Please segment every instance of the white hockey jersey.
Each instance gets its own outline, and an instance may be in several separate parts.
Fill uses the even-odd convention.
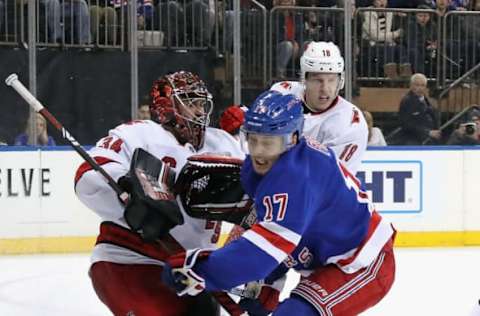
[[[127,173],[130,167],[130,163],[134,150],[140,147],[168,164],[178,173],[186,162],[188,157],[194,154],[207,153],[221,154],[243,159],[244,155],[237,141],[230,135],[222,130],[208,127],[205,134],[205,143],[202,149],[197,153],[191,144],[180,145],[174,136],[160,125],[152,121],[135,121],[121,125],[110,131],[108,136],[101,139],[94,148],[90,149],[90,155],[116,180]],[[75,177],[75,190],[78,197],[84,204],[98,214],[102,220],[99,236],[91,258],[92,262],[104,261],[127,264],[162,264],[164,256],[160,247],[155,247],[142,242],[137,235],[128,230],[128,226],[123,217],[124,207],[120,202],[113,190],[109,187],[103,177],[84,163],[79,168]],[[220,222],[209,221],[188,216],[180,205],[185,221],[183,225],[177,226],[170,231],[172,244],[179,248],[190,249],[198,247],[205,248],[215,248],[221,229]]]
[[[355,174],[361,164],[361,160],[366,150],[368,139],[368,127],[364,117],[360,109],[351,103],[339,96],[338,96],[328,108],[320,112],[313,112],[305,114],[304,134],[313,138],[332,149],[340,160],[344,163],[351,172]],[[283,81],[273,85],[270,89],[286,94],[292,94],[304,100],[305,89],[303,83],[296,81]]]

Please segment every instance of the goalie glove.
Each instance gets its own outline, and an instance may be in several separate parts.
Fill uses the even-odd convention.
[[[187,164],[183,167],[175,184],[175,193],[180,195],[181,202],[187,214],[195,218],[199,218],[211,220],[225,221],[240,225],[245,228],[251,227],[256,221],[256,213],[253,207],[253,202],[244,191],[241,185],[240,178],[240,172],[243,160],[223,156],[201,155],[196,155],[188,158]]]
[[[165,236],[172,228],[183,223],[183,217],[174,196],[171,192],[175,176],[174,171],[169,166],[147,152],[140,148],[137,148],[133,155],[129,172],[118,180],[119,185],[130,194],[130,196],[124,211],[124,218],[132,230],[140,233],[145,241],[150,242]]]
[[[195,249],[189,250],[170,257],[165,264],[162,273],[162,281],[167,285],[175,290],[178,296],[182,296],[186,295],[195,296],[204,291],[205,287],[205,280],[196,273],[193,268],[197,261],[208,257],[211,252],[211,250],[197,248]]]

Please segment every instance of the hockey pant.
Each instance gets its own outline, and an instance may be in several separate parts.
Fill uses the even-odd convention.
[[[176,293],[165,285],[161,283],[161,277],[162,267],[157,265],[139,264],[120,264],[102,261],[94,263],[90,269],[90,275],[95,292],[102,302],[111,310],[114,315],[157,316],[173,316],[196,315],[214,316],[217,315],[217,306],[209,296],[197,297],[178,297]]]
[[[343,272],[335,265],[329,265],[316,270],[309,277],[302,277],[298,285],[292,292],[290,297],[281,303],[277,309],[273,314],[275,316],[288,316],[292,315],[313,316],[321,315],[322,316],[350,316],[357,315],[378,303],[389,291],[393,283],[395,275],[395,261],[393,251],[393,241],[391,240],[384,246],[383,250],[372,264],[352,274],[347,274]]]

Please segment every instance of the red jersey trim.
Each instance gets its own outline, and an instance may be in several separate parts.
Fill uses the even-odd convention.
[[[293,243],[287,240],[281,236],[275,233],[270,231],[264,227],[258,224],[254,224],[256,225],[252,226],[251,230],[258,234],[267,240],[271,244],[275,247],[281,250],[287,254],[290,254],[295,249],[296,245]]]
[[[87,162],[83,162],[79,167],[76,172],[76,173],[74,181],[75,185],[77,184],[78,180],[82,177],[84,173],[93,169]],[[110,162],[114,162],[117,163],[117,162],[109,158],[98,156],[100,157],[93,157],[93,158],[97,163],[99,165],[103,165]]]
[[[184,248],[170,235],[168,235],[160,241],[156,242],[148,243],[143,240],[139,234],[112,222],[102,222],[100,226],[100,233],[97,238],[96,245],[106,243],[114,245],[131,250],[145,256],[162,261],[164,261],[171,255],[184,251]]]

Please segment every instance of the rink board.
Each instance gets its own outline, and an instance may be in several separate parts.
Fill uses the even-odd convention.
[[[378,211],[394,223],[398,232],[396,246],[453,246],[480,245],[480,212],[477,207],[480,190],[477,183],[480,176],[480,148],[463,147],[386,147],[369,149],[357,176],[364,182],[368,193],[373,200]],[[82,161],[78,155],[67,147],[56,147],[39,149],[28,147],[1,147],[0,152],[0,209],[2,213],[2,224],[0,228],[0,254],[51,252],[75,252],[91,250],[98,230],[99,219],[95,214],[80,203],[74,194],[73,180],[75,171]]]

